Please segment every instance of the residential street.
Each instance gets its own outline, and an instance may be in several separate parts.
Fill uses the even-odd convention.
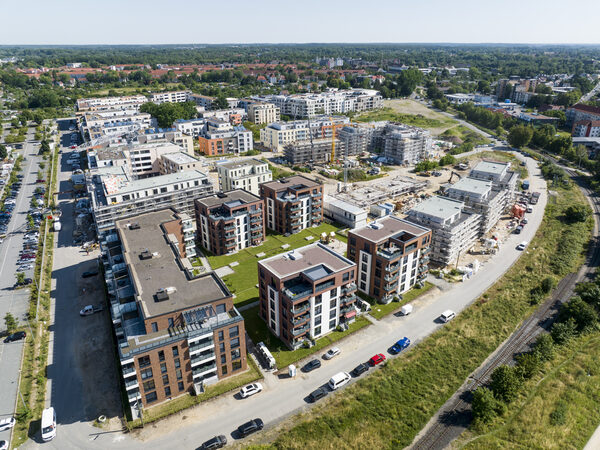
[[[97,255],[87,255],[71,245],[70,226],[68,220],[71,201],[66,195],[61,197],[61,208],[65,219],[55,252],[53,279],[56,284],[54,291],[57,312],[52,363],[48,369],[53,388],[48,391],[48,403],[56,408],[58,421],[58,434],[54,440],[43,444],[45,448],[67,449],[84,448],[195,448],[205,440],[217,434],[225,434],[232,443],[231,432],[248,419],[259,417],[264,420],[267,428],[309,406],[304,399],[311,391],[325,384],[332,375],[340,371],[350,371],[357,365],[368,360],[373,354],[387,351],[391,344],[403,336],[409,336],[414,345],[441,326],[436,320],[443,310],[450,309],[459,312],[476,299],[514,263],[521,253],[514,248],[523,240],[530,241],[541,222],[547,199],[545,185],[535,161],[527,159],[532,189],[543,193],[533,213],[528,215],[529,223],[521,235],[511,235],[495,257],[485,264],[471,280],[454,285],[434,299],[414,301],[414,313],[404,318],[390,316],[340,342],[341,355],[329,361],[323,361],[323,366],[309,374],[300,374],[294,379],[278,379],[274,374],[267,374],[263,383],[264,392],[245,400],[239,400],[232,395],[226,395],[167,419],[158,426],[149,426],[130,435],[95,428],[90,423],[102,409],[89,401],[95,397],[89,391],[95,388],[88,382],[99,370],[104,377],[116,376],[99,363],[110,350],[97,351],[98,365],[82,360],[78,349],[102,338],[99,333],[102,328],[101,314],[86,318],[77,317],[79,305],[93,302],[88,299],[90,292],[82,292],[75,281],[80,279],[81,262],[94,260]],[[118,403],[118,392],[111,392],[108,386],[100,386],[101,397],[113,398]],[[88,328],[76,325],[88,319],[99,321]],[[59,178],[62,190],[69,173],[61,172]],[[32,448],[40,444],[28,441],[24,448]]]

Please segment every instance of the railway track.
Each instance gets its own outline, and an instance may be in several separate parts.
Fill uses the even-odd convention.
[[[585,180],[572,169],[564,169],[567,173],[579,187],[588,200],[593,210],[595,222],[593,234],[585,262],[578,272],[567,275],[559,283],[549,299],[540,306],[470,378],[469,382],[455,394],[449,402],[441,408],[435,423],[429,427],[423,436],[409,448],[416,450],[443,449],[463,431],[471,420],[471,405],[470,400],[471,394],[479,387],[488,383],[491,374],[497,367],[512,362],[516,354],[528,349],[537,337],[541,333],[552,323],[554,314],[562,302],[566,301],[572,296],[576,284],[593,278],[600,263],[599,223],[600,205],[593,191],[587,187]]]

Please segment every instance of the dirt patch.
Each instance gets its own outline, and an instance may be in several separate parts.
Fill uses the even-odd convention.
[[[384,107],[392,108],[396,112],[402,114],[420,115],[426,118],[436,120],[442,123],[444,125],[438,127],[430,128],[429,129],[433,135],[437,135],[441,134],[445,131],[458,125],[458,122],[455,121],[448,117],[430,109],[418,102],[408,99],[393,99],[393,100],[384,100]]]

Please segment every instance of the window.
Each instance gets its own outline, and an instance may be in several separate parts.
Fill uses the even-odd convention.
[[[335,309],[337,305],[337,301],[338,300],[334,299],[330,301],[330,309]]]
[[[229,328],[229,334],[230,338],[237,337],[239,334],[239,326],[237,326]]]
[[[375,272],[375,276],[377,277],[381,277],[381,271],[380,269],[376,269]]]
[[[230,348],[235,348],[240,346],[240,342],[239,338],[235,338],[230,341]]]
[[[144,392],[147,392],[155,389],[155,384],[154,380],[151,380],[143,382],[143,386]]]
[[[321,316],[317,316],[315,319],[315,325],[320,325],[321,323]]]
[[[173,357],[177,357],[179,354],[178,348],[177,346],[173,346],[172,349]]]
[[[143,380],[154,377],[153,376],[152,369],[150,368],[143,370],[140,372],[142,380]]]
[[[375,297],[376,295],[376,297],[379,296],[380,291],[379,288],[375,287],[373,291]]]
[[[179,369],[177,369],[176,372],[176,376],[177,380],[182,380],[183,376],[182,378],[182,371]]]
[[[220,343],[219,346],[219,350],[221,354],[225,352],[225,347],[224,343]]]
[[[349,280],[349,272],[347,272],[343,274],[343,280],[344,282]]]
[[[221,356],[221,364],[225,364],[226,362],[226,356],[227,355],[223,354]]]
[[[335,318],[336,316],[336,311],[337,310],[333,309],[331,310],[330,311],[330,319]]]
[[[225,313],[226,311],[226,304],[225,303],[217,305],[216,309],[216,313],[218,314]]]
[[[364,291],[366,288],[366,283],[362,282],[360,284],[360,289]]]
[[[361,271],[363,272],[367,272],[368,269],[367,264],[363,263],[362,265],[361,263]]]
[[[180,392],[184,390],[184,383],[180,381],[179,383],[178,381],[178,389]]]
[[[315,315],[321,314],[322,310],[322,307],[320,305],[315,307]]]
[[[336,320],[334,319],[332,320],[330,320],[329,324],[329,328],[330,330],[335,328],[336,326]]]
[[[362,273],[361,275],[361,279],[362,281],[366,281],[366,277],[367,278],[365,273]]]
[[[146,403],[151,403],[157,400],[157,395],[155,391],[146,395]]]
[[[224,333],[221,329],[221,331],[218,331],[218,339],[219,341],[223,341],[224,337]]]
[[[175,358],[177,359],[174,359],[175,368],[179,368],[181,367],[180,363],[180,359],[179,358]]]
[[[350,245],[356,245],[356,241],[355,237],[350,237]]]
[[[317,336],[321,334],[321,327],[319,326],[315,328],[314,335]]]
[[[162,381],[165,386],[169,384],[169,378],[167,374],[166,374],[162,376]]]
[[[232,364],[232,371],[237,371],[237,370],[241,369],[242,366],[241,361],[234,361]]]
[[[368,260],[368,256],[365,254],[363,254],[362,259],[363,262],[367,262]]]
[[[317,294],[319,295],[315,296],[315,305],[320,305],[322,302],[322,296],[321,294]]]
[[[241,353],[239,348],[232,351],[231,352],[231,356],[232,360],[240,359]]]
[[[223,365],[221,368],[222,375],[226,375],[228,371],[226,365]]]
[[[337,292],[338,290],[339,289],[335,288],[330,291],[330,298],[333,298],[337,296]]]
[[[138,359],[138,363],[140,368],[143,368],[148,366],[152,363],[150,361],[150,356],[143,356]]]
[[[162,373],[166,373],[167,371],[167,367],[166,363],[162,363],[160,364],[161,372]]]
[[[382,266],[382,264],[380,260],[376,260],[376,266],[377,268],[381,268]]]
[[[165,397],[170,397],[171,395],[171,388],[168,386],[166,386],[164,392],[165,390]]]
[[[158,353],[159,361],[163,361],[165,360],[165,356],[164,351],[159,351]]]
[[[174,326],[174,322],[172,318],[168,318],[168,327],[171,328]]]

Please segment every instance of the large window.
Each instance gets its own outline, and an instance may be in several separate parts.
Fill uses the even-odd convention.
[[[235,338],[230,341],[230,348],[236,348],[240,346],[240,342],[239,338]]]
[[[237,370],[241,369],[242,366],[241,361],[234,361],[232,364],[232,371],[237,371]]]
[[[179,350],[177,346],[174,346],[172,347],[173,357],[177,357],[179,354]]]
[[[155,391],[146,395],[146,403],[151,403],[157,400],[157,395]]]
[[[230,338],[237,337],[239,334],[239,326],[235,326],[230,328],[229,329],[229,334]]]
[[[150,368],[149,368],[142,370],[140,373],[142,380],[143,380],[154,377],[153,376],[152,369]]]
[[[166,374],[162,376],[162,381],[165,386],[169,384],[169,379],[168,374]]]
[[[155,384],[154,380],[150,380],[143,382],[143,386],[144,392],[147,392],[155,389]]]
[[[241,353],[239,348],[232,350],[231,353],[232,360],[235,360],[240,358],[241,357]]]

